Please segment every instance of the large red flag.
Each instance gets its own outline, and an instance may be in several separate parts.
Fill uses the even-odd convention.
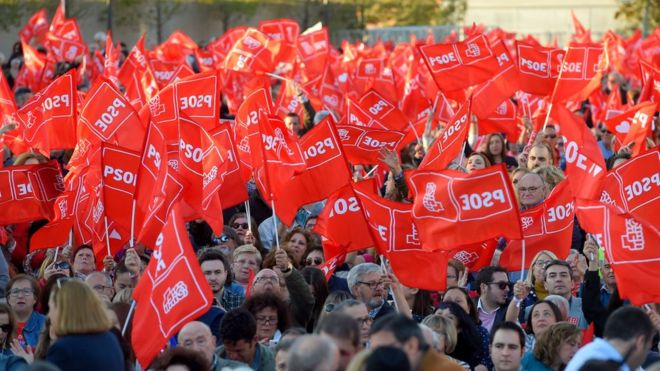
[[[600,199],[602,203],[615,205],[641,222],[660,230],[660,221],[658,217],[658,203],[660,199],[660,175],[658,171],[660,167],[660,148],[655,148],[618,166],[607,174]]]
[[[295,20],[287,19],[274,19],[270,20],[259,22],[259,30],[274,40],[281,40],[281,46],[278,54],[275,58],[279,61],[291,65],[296,58],[297,47],[297,43],[300,31],[300,26]]]
[[[77,83],[76,70],[74,69],[59,77],[43,90],[35,94],[18,112],[17,116],[21,122],[21,126],[23,138],[27,144],[48,155],[51,149],[73,149],[76,144]]]
[[[519,73],[519,77],[520,89],[528,93],[543,96],[550,95],[553,89],[561,67],[561,63],[566,53],[563,49],[546,48],[520,40],[516,41],[517,55],[517,65]]]
[[[559,123],[561,127],[561,131],[564,135],[566,139],[565,144],[566,174],[570,184],[573,193],[576,198],[596,199],[600,196],[600,192],[606,169],[603,156],[595,139],[583,120],[571,112],[562,105],[553,105],[552,112]]]
[[[247,28],[243,26],[238,26],[240,27],[235,27],[228,30],[220,37],[208,45],[208,50],[212,52],[216,69],[217,68],[221,68],[227,55],[235,44],[246,32]]]
[[[639,97],[638,102],[643,102],[647,100],[650,100],[657,103],[660,102],[660,71],[657,66],[653,66],[650,62],[641,59],[639,62],[640,73],[642,80],[643,87]]]
[[[64,190],[59,164],[55,160],[45,164],[18,166],[11,166],[0,169],[0,225],[14,224],[42,219],[51,219],[53,215],[53,204],[58,195]]]
[[[636,156],[645,151],[647,142],[646,139],[650,137],[652,133],[652,124],[658,103],[651,103],[638,108],[640,109],[634,115],[630,125],[630,130],[622,142],[622,146],[628,146],[632,145],[632,156]]]
[[[615,134],[616,138],[616,148],[620,148],[624,143],[629,144],[632,140],[626,143],[626,139],[633,129],[633,133],[630,139],[640,139],[639,142],[634,140],[635,143],[632,148],[633,153],[638,154],[640,150],[646,146],[645,138],[648,134],[644,135],[646,130],[646,123],[650,117],[655,113],[656,103],[647,101],[633,107],[624,112],[613,117],[607,118],[604,123],[608,130]]]
[[[219,110],[220,101],[219,97],[220,85],[219,78],[216,71],[201,73],[176,82],[175,85],[175,94],[177,101],[177,107],[179,115],[187,118],[197,123],[208,132],[217,127],[219,118]]]
[[[102,168],[103,196],[105,211],[105,215],[111,220],[119,225],[124,231],[130,231],[134,224],[135,208],[137,207],[133,202],[135,198],[137,182],[141,159],[140,154],[123,148],[104,143],[101,150],[102,162]],[[127,240],[130,236],[125,236]]]
[[[19,87],[28,87],[34,92],[40,91],[42,87],[48,83],[44,81],[44,77],[47,64],[46,57],[40,53],[34,48],[25,42],[21,42],[23,53],[23,65],[15,79],[14,86],[14,91]]]
[[[348,105],[346,115],[348,124],[358,126],[386,130],[403,131],[409,128],[410,122],[406,116],[394,105],[376,91],[370,90],[363,95],[358,101],[348,100]]]
[[[478,118],[484,118],[491,114],[502,101],[511,97],[519,88],[518,75],[518,71],[514,62],[507,48],[501,40],[498,40],[492,44],[492,49],[495,54],[499,69],[496,75],[484,83],[475,88],[472,93],[472,111]]]
[[[500,69],[494,52],[483,34],[477,34],[461,42],[420,46],[419,49],[438,87],[444,92],[456,91],[484,82],[494,76]]]
[[[19,38],[27,43],[29,43],[34,36],[38,39],[39,43],[43,43],[45,35],[49,27],[47,11],[43,8],[38,11],[29,19],[27,23],[19,32]]]
[[[449,123],[444,128],[425,156],[419,168],[426,170],[443,170],[461,153],[464,143],[467,139],[471,122],[471,99],[463,103]]]
[[[205,313],[212,304],[213,294],[192,250],[184,224],[178,211],[171,212],[161,233],[157,238],[153,255],[143,275],[135,289],[133,295],[137,305],[135,310],[131,335],[132,345],[140,365],[149,365],[171,337],[175,334],[187,323]]]
[[[505,166],[499,165],[467,174],[451,170],[437,172],[425,171],[415,171],[408,179],[415,197],[412,213],[425,248],[430,251],[437,250],[450,250],[460,245],[479,242],[500,236],[511,239],[521,239],[521,229],[517,204]],[[467,228],[471,233],[464,233]]]
[[[298,37],[298,54],[304,64],[304,73],[310,78],[323,75],[328,58],[330,44],[327,30],[325,27],[320,30],[303,34]]]
[[[602,44],[588,43],[581,44],[575,43],[571,43],[562,61],[559,75],[552,94],[552,102],[577,101],[583,101],[596,89],[600,87],[602,74],[605,68],[605,61]]]
[[[641,305],[660,301],[660,289],[657,278],[657,273],[660,268],[660,254],[657,248],[660,244],[660,235],[657,230],[644,224],[628,214],[616,212],[613,208],[594,201],[578,200],[576,210],[581,227],[592,234],[605,250],[609,262],[613,268],[619,293],[622,299],[629,299],[633,305]]]
[[[267,114],[274,114],[273,106],[269,92],[265,88],[261,88],[254,91],[245,99],[238,109],[235,119],[235,125],[234,130],[235,134],[234,141],[236,145],[239,160],[244,171],[244,178],[249,179],[254,166],[252,160],[251,147],[252,137],[259,134],[258,125],[260,112]]]
[[[220,125],[209,133],[219,145],[227,151],[226,163],[227,167],[223,183],[219,191],[221,204],[226,208],[234,206],[248,200],[248,196],[246,184],[247,180],[243,178],[241,167],[233,137],[232,123],[228,121],[221,122]]]
[[[518,125],[519,120],[517,107],[512,100],[507,98],[499,104],[495,110],[489,115],[483,118],[479,118],[478,123],[480,135],[494,133],[504,133],[510,141],[514,141],[519,137],[520,129]]]
[[[556,186],[543,203],[520,213],[520,220],[523,230],[524,245],[525,253],[522,253],[523,245],[523,240],[511,240],[500,257],[499,265],[510,271],[517,271],[523,269],[529,269],[533,258],[540,250],[549,250],[553,252],[561,259],[568,257],[571,246],[575,213],[573,199],[566,179]],[[525,262],[521,261],[525,255]]]
[[[53,29],[51,24],[51,29],[46,36],[46,46],[58,62],[74,62],[77,58],[87,54],[87,46],[84,41],[76,19],[64,19],[61,24]],[[53,22],[56,22],[54,17]]]
[[[403,142],[406,135],[402,132],[387,130],[381,130],[372,128],[360,127],[349,125],[338,125],[336,128],[347,159],[354,164],[372,164],[381,163],[380,158],[380,152],[383,147],[391,151],[396,151]]]
[[[224,68],[228,70],[232,70],[250,74],[267,73],[272,73],[277,64],[277,56],[279,52],[281,44],[281,40],[273,40],[259,30],[249,28],[233,46],[225,58],[224,63]]]

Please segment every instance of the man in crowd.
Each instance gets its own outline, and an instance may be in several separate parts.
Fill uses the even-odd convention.
[[[239,286],[232,287],[232,283],[230,267],[228,259],[220,250],[213,248],[209,248],[201,251],[198,256],[199,263],[213,293],[215,304],[227,311],[240,307],[245,298]]]
[[[353,267],[349,272],[347,278],[348,284],[351,294],[358,300],[364,303],[369,311],[369,316],[374,320],[384,316],[395,311],[393,307],[386,302],[387,292],[383,280],[383,274],[380,266],[372,263],[362,263]]]
[[[261,265],[262,259],[261,255],[254,245],[242,245],[235,249],[233,254],[232,271],[234,275],[235,282],[243,289],[242,293],[244,293],[250,278],[250,271],[255,275]]]
[[[135,278],[131,272],[128,269],[123,261],[120,261],[115,268],[115,273],[114,288],[115,294],[122,290],[126,288],[133,288],[135,285]]]
[[[531,170],[538,167],[545,166],[549,166],[553,165],[553,156],[547,144],[541,143],[537,143],[530,149],[527,160],[527,168]]]
[[[104,302],[110,303],[115,294],[112,279],[107,273],[103,272],[92,272],[85,278],[85,282],[95,291]]]
[[[356,321],[348,315],[337,313],[332,313],[322,318],[315,329],[315,333],[329,337],[335,344],[339,350],[339,370],[343,371],[347,368],[352,359],[361,348],[360,337],[360,330]]]
[[[544,286],[550,295],[558,295],[563,297],[568,300],[569,304],[568,322],[572,323],[581,329],[586,329],[588,325],[582,310],[582,299],[574,296],[571,291],[572,285],[572,270],[569,263],[562,260],[553,260],[545,266],[544,280]],[[529,310],[526,310],[526,319]]]
[[[96,270],[96,261],[95,257],[94,252],[91,246],[87,245],[82,245],[74,252],[73,265],[73,271],[75,276],[85,279],[84,278],[88,275]]]
[[[477,275],[476,282],[477,291],[479,294],[476,305],[479,318],[483,327],[489,331],[496,325],[504,320],[508,303],[507,298],[510,290],[507,272],[502,267],[488,266],[480,270]]]
[[[520,370],[521,360],[525,350],[525,334],[518,324],[509,321],[505,321],[499,323],[493,327],[490,339],[490,351],[495,371],[516,371]]]
[[[201,322],[193,321],[186,324],[181,330],[178,335],[177,342],[180,347],[198,352],[203,356],[210,366],[210,370],[219,371],[226,367],[230,367],[247,366],[242,363],[220,358],[215,354],[216,346],[216,338],[212,335],[211,331],[207,325]]]
[[[374,323],[370,331],[370,340],[371,348],[375,349],[382,346],[393,346],[402,349],[406,354],[410,363],[412,370],[437,370],[456,371],[463,370],[463,368],[445,355],[440,354],[431,349],[426,343],[421,329],[415,321],[401,314],[395,313],[391,313],[381,318]]]
[[[256,321],[252,314],[246,310],[240,308],[228,312],[224,317],[221,323],[220,329],[223,345],[217,348],[216,353],[219,357],[245,363],[251,367],[255,371],[275,371],[275,361],[274,356],[271,350],[257,341],[256,332]]]
[[[361,347],[366,347],[368,341],[369,333],[373,320],[370,316],[366,305],[362,302],[353,299],[349,299],[343,301],[335,307],[332,313],[347,315],[357,322],[360,330],[359,334]]]
[[[289,352],[287,370],[292,371],[334,371],[338,370],[339,354],[338,348],[332,340],[326,337],[317,335],[304,335],[295,340]]]
[[[525,210],[533,207],[543,202],[548,194],[548,188],[545,182],[541,176],[535,173],[528,173],[520,177],[516,185],[516,189],[521,210]]]

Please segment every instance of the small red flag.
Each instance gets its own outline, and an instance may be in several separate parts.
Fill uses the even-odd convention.
[[[372,164],[381,163],[380,158],[380,152],[382,147],[395,152],[403,142],[405,135],[403,132],[347,125],[338,125],[336,128],[347,159],[353,164]]]
[[[467,139],[471,122],[471,98],[463,103],[451,120],[444,128],[435,142],[430,148],[419,167],[420,169],[429,170],[443,170],[460,154],[463,148],[463,144]]]
[[[517,65],[519,72],[520,89],[528,93],[543,96],[550,95],[553,89],[561,67],[561,63],[566,53],[563,49],[547,48],[520,40],[516,41],[517,55]]]
[[[602,74],[605,68],[605,61],[602,44],[590,43],[579,44],[577,43],[571,43],[562,61],[559,75],[552,94],[552,102],[555,103],[567,101],[583,101],[596,89],[600,87]]]

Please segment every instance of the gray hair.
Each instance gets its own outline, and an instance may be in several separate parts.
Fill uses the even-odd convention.
[[[559,308],[562,315],[566,314],[567,316],[570,312],[570,304],[568,300],[562,296],[553,294],[554,295],[549,295],[544,299],[553,303]],[[563,318],[562,321],[567,320],[567,318]]]
[[[113,285],[113,281],[111,277],[108,273],[99,271],[94,271],[85,277],[85,281],[86,283],[92,278],[96,276],[102,276],[105,280],[107,285],[112,287]]]
[[[348,274],[347,279],[347,283],[350,290],[352,291],[353,287],[357,285],[357,281],[359,281],[363,275],[368,274],[366,273],[376,272],[380,273],[381,269],[377,264],[371,263],[361,263],[351,268]]]
[[[327,337],[318,335],[304,335],[295,340],[291,348],[288,356],[287,369],[299,371],[330,371],[332,366],[336,363],[338,355],[338,349],[335,343]]]

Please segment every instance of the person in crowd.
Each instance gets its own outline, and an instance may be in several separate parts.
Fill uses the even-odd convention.
[[[339,363],[339,352],[335,343],[330,339],[326,337],[317,335],[304,335],[295,340],[289,352],[287,363],[288,363],[288,370],[293,371],[337,371]]]
[[[567,321],[575,325],[582,330],[587,328],[588,324],[584,316],[582,309],[582,299],[573,295],[571,291],[572,283],[572,270],[569,263],[562,260],[553,260],[546,265],[544,277],[544,284],[550,295],[559,295],[568,300],[570,306]],[[526,309],[526,317],[530,311]]]
[[[311,233],[304,229],[305,228],[296,227],[284,236],[281,245],[287,252],[290,252],[293,258],[293,265],[297,268],[301,268],[304,263],[303,257],[308,248],[311,244],[312,238]]]
[[[448,357],[438,353],[429,347],[424,338],[421,329],[415,321],[401,314],[395,313],[391,313],[378,319],[370,329],[369,338],[372,349],[376,349],[382,346],[394,346],[403,350],[406,354],[412,370],[434,370],[461,371],[464,369]]]
[[[220,358],[215,354],[216,346],[216,338],[212,335],[211,330],[206,324],[197,321],[193,321],[186,324],[179,333],[177,338],[178,346],[190,350],[197,352],[203,355],[207,365],[210,365],[210,370],[215,371],[219,371],[226,367],[234,368],[245,364]]]
[[[248,220],[246,214],[242,212],[233,214],[230,219],[228,225],[230,227],[235,231],[238,236],[238,244],[243,245],[247,244],[252,245],[257,248],[260,253],[265,254],[266,251],[260,238],[260,234],[255,220],[251,217],[250,223],[251,225],[248,224]]]
[[[181,347],[175,347],[167,350],[158,356],[150,368],[156,371],[184,371],[207,370],[207,361],[200,352]]]
[[[101,300],[105,303],[110,303],[114,295],[114,289],[112,279],[108,273],[95,271],[86,276],[85,281],[97,294]]]
[[[476,280],[476,285],[479,296],[476,307],[479,318],[483,327],[490,331],[494,325],[504,320],[508,304],[507,298],[510,290],[507,272],[503,268],[491,266],[483,267],[478,273]]]
[[[333,313],[321,319],[313,333],[329,337],[334,342],[338,349],[340,357],[339,360],[338,370],[342,371],[346,369],[355,355],[362,349],[361,333],[358,322],[348,315],[340,313]]]
[[[540,250],[533,258],[531,262],[531,272],[528,273],[524,281],[520,280],[514,284],[513,291],[513,297],[507,309],[505,320],[522,323],[525,322],[524,312],[519,309],[529,307],[539,300],[542,300],[549,295],[544,285],[544,278],[545,266],[551,261],[557,259],[557,256],[552,252],[548,250]]]
[[[92,246],[86,245],[80,245],[76,250],[73,256],[73,271],[75,276],[84,279],[88,275],[96,270],[96,260]]]
[[[600,132],[600,138],[598,141],[598,145],[605,161],[606,161],[615,154],[613,146],[614,136],[612,132],[604,125],[600,124],[597,128]]]
[[[136,278],[128,269],[124,261],[119,261],[121,262],[117,263],[114,269],[114,283],[113,283],[115,294],[122,290],[126,288],[134,288],[136,283]]]
[[[538,167],[532,170],[533,173],[540,175],[543,179],[547,187],[547,192],[550,193],[556,186],[558,184],[565,179],[564,173],[558,168],[554,166],[541,166],[543,167]]]
[[[134,277],[140,277],[145,268],[146,265],[141,258],[138,252],[135,248],[129,248],[125,250],[125,255],[123,259],[124,264]]]
[[[468,269],[463,263],[458,260],[454,259],[449,259],[447,269],[447,287],[462,287],[467,284],[468,274]]]
[[[517,161],[521,164],[525,164],[528,169],[532,170],[537,167],[553,165],[555,162],[554,151],[547,142],[540,142],[533,145],[530,150],[526,161]]]
[[[316,245],[312,245],[308,247],[308,248],[303,257],[302,261],[304,266],[307,267],[319,268],[323,263],[325,261],[323,249],[321,246]]]
[[[228,312],[223,318],[220,329],[223,344],[216,349],[216,354],[221,358],[242,362],[246,364],[256,371],[270,371],[275,370],[275,360],[272,351],[266,346],[259,343],[256,336],[257,327],[255,319],[253,315],[245,309],[240,308]]]
[[[617,152],[617,153],[610,157],[606,162],[606,166],[607,170],[611,170],[623,164],[632,158],[631,154],[628,152]]]
[[[255,276],[252,289],[253,294],[258,294],[264,292],[271,292],[277,295],[288,304],[291,315],[292,325],[304,327],[310,320],[315,300],[310,289],[301,273],[289,262],[286,252],[282,249],[277,249],[275,253],[276,265],[273,269],[263,269]]]
[[[427,316],[435,311],[432,305],[431,295],[429,291],[405,286],[402,283],[401,286],[407,305],[411,310],[412,317],[415,321],[420,322]]]
[[[241,306],[245,299],[242,288],[238,285],[233,284],[231,266],[226,255],[216,248],[201,249],[198,254],[198,261],[202,270],[213,293],[214,297],[214,303],[226,311],[232,310]]]
[[[387,294],[383,280],[383,274],[380,266],[373,263],[362,263],[353,267],[349,272],[347,279],[350,291],[356,299],[364,303],[367,307],[369,311],[369,316],[374,320],[396,311],[385,299]]]
[[[491,361],[488,348],[489,338],[487,331],[484,333],[480,331],[480,327],[473,320],[461,307],[452,302],[441,302],[435,313],[451,319],[454,323],[457,330],[458,336],[455,349],[447,355],[467,363],[473,368],[479,367],[480,369],[485,368],[491,368]]]
[[[521,369],[521,362],[525,349],[525,336],[522,329],[516,323],[509,321],[504,321],[493,327],[490,343],[490,348],[491,356],[494,366],[493,371],[517,371]]]
[[[488,157],[490,159],[490,163],[494,165],[497,164],[504,163],[509,171],[518,168],[518,163],[515,158],[511,157],[506,154],[506,143],[502,134],[498,133],[491,133],[486,136],[486,141],[487,145],[485,153]]]
[[[240,241],[238,235],[234,229],[225,225],[223,228],[223,233],[219,236],[213,236],[211,240],[211,247],[219,249],[229,260],[233,256],[233,252],[238,246]]]
[[[53,288],[49,305],[50,309],[48,314],[54,332],[57,338],[51,345],[45,359],[64,370],[120,370],[124,367],[123,363],[124,357],[116,336],[109,331],[112,327],[112,323],[102,303],[92,289],[84,283],[72,280],[62,282]]]
[[[326,299],[329,294],[328,287],[324,273],[319,269],[312,267],[304,267],[301,272],[310,289],[312,294],[314,297],[314,305],[311,317],[307,324],[307,328],[308,332],[312,332],[318,321],[322,311]]]
[[[567,322],[558,322],[549,327],[542,335],[538,336],[536,343],[532,351],[525,354],[522,361],[522,366],[524,370],[563,370],[579,349],[581,343],[582,333],[576,326]]]
[[[34,309],[39,295],[39,287],[37,281],[31,276],[24,274],[18,274],[11,279],[7,286],[8,303],[11,308],[16,320],[16,338],[21,347],[25,349],[29,347],[33,349],[37,346],[39,334],[44,325],[45,317]]]
[[[12,355],[11,346],[13,342],[16,335],[15,333],[16,327],[16,321],[10,306],[4,303],[0,303],[0,354],[7,355]]]
[[[354,319],[360,327],[360,337],[362,346],[366,346],[369,338],[369,331],[373,322],[373,320],[369,314],[366,305],[362,302],[352,299],[347,299],[335,306],[331,314],[344,314]]]
[[[336,291],[330,292],[323,305],[321,313],[319,317],[319,320],[333,312],[338,305],[344,301],[349,300],[354,300],[351,294],[347,291],[338,290],[340,291]]]
[[[276,344],[280,339],[283,332],[289,328],[290,321],[286,303],[276,295],[272,293],[265,292],[253,295],[244,302],[243,308],[249,311],[254,316],[257,326],[257,338],[259,342],[265,345]]]
[[[537,339],[552,325],[563,320],[560,310],[553,302],[545,300],[541,300],[532,305],[529,315],[526,321],[527,327],[527,334],[525,344],[525,348],[529,350],[533,349]]]
[[[466,169],[468,173],[470,173],[476,170],[484,169],[485,168],[491,166],[491,162],[486,154],[479,152],[473,152],[467,159]]]
[[[262,262],[262,257],[257,248],[252,245],[242,245],[235,249],[233,256],[232,269],[233,277],[237,285],[238,285],[244,290],[240,293],[244,294],[250,278],[250,271],[256,275]]]
[[[454,322],[447,317],[436,314],[431,314],[423,319],[421,323],[431,329],[435,335],[434,340],[433,347],[438,353],[446,355],[453,352],[456,346],[458,339],[458,333]],[[447,356],[466,370],[471,370],[470,365],[457,359]]]
[[[365,371],[407,371],[412,369],[406,353],[401,348],[394,346],[382,346],[373,350],[369,355],[366,361]]]
[[[451,302],[455,303],[461,307],[473,320],[475,324],[480,324],[481,322],[474,302],[471,298],[469,292],[465,288],[461,287],[448,287],[442,299],[443,302]],[[483,329],[483,333],[487,335],[489,331],[482,327]]]
[[[283,335],[281,339],[277,344],[275,348],[275,355],[276,371],[286,371],[288,367],[288,355],[291,348],[296,339],[303,335],[307,333],[303,330],[301,334],[296,336],[287,336]]]
[[[543,178],[539,175],[535,173],[526,173],[519,178],[515,188],[521,210],[525,210],[536,206],[544,201],[548,193],[548,188]]]

